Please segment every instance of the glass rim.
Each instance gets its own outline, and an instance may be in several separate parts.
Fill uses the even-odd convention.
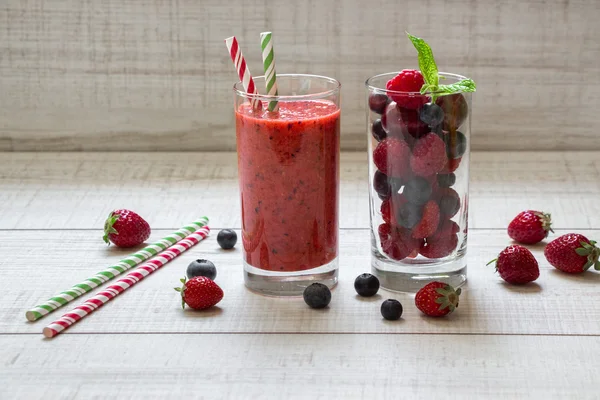
[[[375,75],[367,79],[365,83],[366,88],[372,91],[380,92],[386,94],[401,94],[414,96],[419,95],[419,96],[424,95],[419,91],[414,91],[412,92],[391,90],[373,85],[372,86],[372,81],[378,78],[381,78],[388,75],[398,75],[401,71],[396,72],[389,72]],[[438,75],[443,77],[456,79],[458,81],[468,79],[464,76],[457,74],[445,72],[439,72]],[[444,93],[442,92],[431,92],[429,91],[425,94],[433,94]]]
[[[341,87],[341,83],[337,80],[333,78],[321,75],[307,74],[295,74],[276,74],[278,78],[282,77],[286,78],[293,77],[300,77],[316,79],[329,82],[336,86],[331,89],[309,94],[297,95],[279,95],[253,94],[249,93],[244,89],[241,81],[237,81],[233,86],[233,90],[236,95],[251,99],[257,99],[263,101],[271,101],[275,100],[280,101],[290,101],[306,99],[317,99],[326,98],[340,92]],[[260,79],[265,80],[265,76],[263,75],[252,77],[255,81]]]

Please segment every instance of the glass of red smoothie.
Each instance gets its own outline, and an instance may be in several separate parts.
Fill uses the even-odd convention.
[[[337,282],[338,270],[339,142],[340,138],[340,83],[334,79],[321,76],[297,74],[277,74],[277,81],[279,96],[249,94],[244,90],[241,81],[234,85],[236,128],[239,179],[242,214],[242,235],[245,283],[248,288],[262,294],[276,296],[300,295],[310,283],[319,282],[333,288]],[[274,100],[278,102],[278,112],[267,111],[267,105]],[[265,77],[255,77],[256,87],[265,87]],[[262,107],[254,110],[251,105],[252,100],[259,100]]]

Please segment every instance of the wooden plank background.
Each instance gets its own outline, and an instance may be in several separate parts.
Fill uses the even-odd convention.
[[[596,119],[600,95],[600,2],[596,0],[408,0],[400,3],[382,0],[314,1],[218,0],[3,0],[0,6],[0,151],[118,150],[234,150],[231,86],[236,78],[222,39],[237,34],[254,73],[260,74],[259,31],[274,30],[278,71],[314,73],[335,77],[343,83],[343,149],[365,149],[363,80],[374,74],[416,66],[415,50],[404,36],[405,29],[430,41],[442,70],[470,75],[478,84],[478,94],[474,97],[472,148],[481,150],[600,149]]]

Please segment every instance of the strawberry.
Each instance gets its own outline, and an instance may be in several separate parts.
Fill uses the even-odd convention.
[[[458,238],[457,234],[460,229],[456,222],[449,220],[444,220],[440,222],[436,232],[431,236],[427,237],[425,241],[421,245],[420,250],[420,254],[428,258],[440,258],[445,257],[451,254],[457,246],[458,242]]]
[[[600,249],[595,246],[596,242],[588,240],[584,235],[574,233],[570,233],[561,236],[550,242],[544,250],[544,254],[549,263],[556,268],[564,272],[575,274],[584,272],[593,265],[596,270],[600,270],[600,263],[598,260],[600,256]]]
[[[103,240],[108,244],[111,242],[117,246],[123,248],[136,246],[142,243],[149,238],[151,231],[149,224],[140,216],[136,213],[132,211],[124,209],[119,209],[110,213],[105,223]]]
[[[508,236],[517,242],[524,244],[535,244],[545,239],[548,235],[549,231],[553,232],[551,228],[551,215],[546,213],[531,210],[527,210],[520,213],[511,221],[508,227]]]
[[[417,292],[415,299],[415,305],[420,311],[429,316],[436,317],[444,316],[452,312],[458,307],[459,299],[461,292],[460,288],[455,290],[451,285],[441,282],[434,281],[426,285]]]
[[[388,176],[393,177],[403,177],[408,171],[408,164],[410,156],[410,149],[408,145],[405,141],[394,138],[387,138],[378,144],[373,153],[373,161],[379,170]]]
[[[450,234],[449,236],[444,238],[440,240],[433,240],[427,239],[421,246],[420,250],[420,254],[427,258],[433,259],[434,258],[442,258],[447,256],[451,254],[457,246],[458,242],[458,238],[456,234]]]
[[[416,142],[413,148],[411,157],[410,158],[410,166],[413,172],[419,176],[429,176],[438,172],[444,168],[448,162],[448,158],[446,152],[446,146],[444,142],[439,136],[434,133],[428,133]]]
[[[429,200],[423,208],[423,211],[421,219],[415,226],[412,231],[412,237],[418,239],[425,238],[434,234],[438,227],[440,219],[440,210],[438,205],[434,200]]]
[[[497,271],[502,279],[511,284],[525,284],[536,280],[540,274],[537,260],[529,250],[522,246],[518,245],[512,245],[505,248],[499,255],[497,259],[490,261],[487,265],[491,264],[495,262]]]
[[[413,254],[416,248],[418,251],[419,242],[410,236],[410,231],[404,228],[391,226],[388,224],[381,224],[378,229],[383,252],[391,258],[399,261]]]
[[[188,280],[184,277],[181,281],[183,285],[181,288],[177,287],[173,289],[181,293],[182,301],[182,308],[185,308],[186,303],[190,308],[200,310],[209,308],[215,305],[221,301],[223,297],[223,291],[216,283],[207,277],[203,276],[198,276]]]

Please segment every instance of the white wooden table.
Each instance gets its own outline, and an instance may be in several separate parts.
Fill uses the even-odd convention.
[[[347,153],[342,155],[340,258],[340,281],[328,310],[309,310],[300,298],[274,299],[251,294],[243,286],[240,248],[228,253],[219,249],[214,235],[53,340],[44,339],[40,331],[59,311],[35,323],[25,322],[24,311],[124,256],[127,252],[103,245],[100,232],[106,215],[114,208],[130,208],[145,216],[153,228],[153,240],[205,214],[211,217],[211,228],[240,228],[235,153],[0,153],[0,398],[180,398],[184,396],[195,398],[432,398],[598,398],[600,355],[600,274],[592,272],[570,277],[556,271],[543,259],[543,246],[532,246],[542,273],[536,284],[520,287],[506,286],[487,264],[509,241],[504,228],[514,215],[525,208],[539,209],[553,213],[556,236],[573,230],[600,240],[600,152],[558,153],[554,152],[516,153],[486,152],[472,155],[468,267],[469,278],[457,312],[444,319],[423,318],[413,305],[413,296],[382,291],[375,299],[357,299],[352,286],[356,275],[370,270],[366,162],[366,153]],[[190,260],[200,257],[212,259],[219,268],[217,280],[226,293],[218,307],[206,312],[182,311],[175,287]],[[397,298],[405,308],[401,322],[385,322],[378,311],[384,298]]]

